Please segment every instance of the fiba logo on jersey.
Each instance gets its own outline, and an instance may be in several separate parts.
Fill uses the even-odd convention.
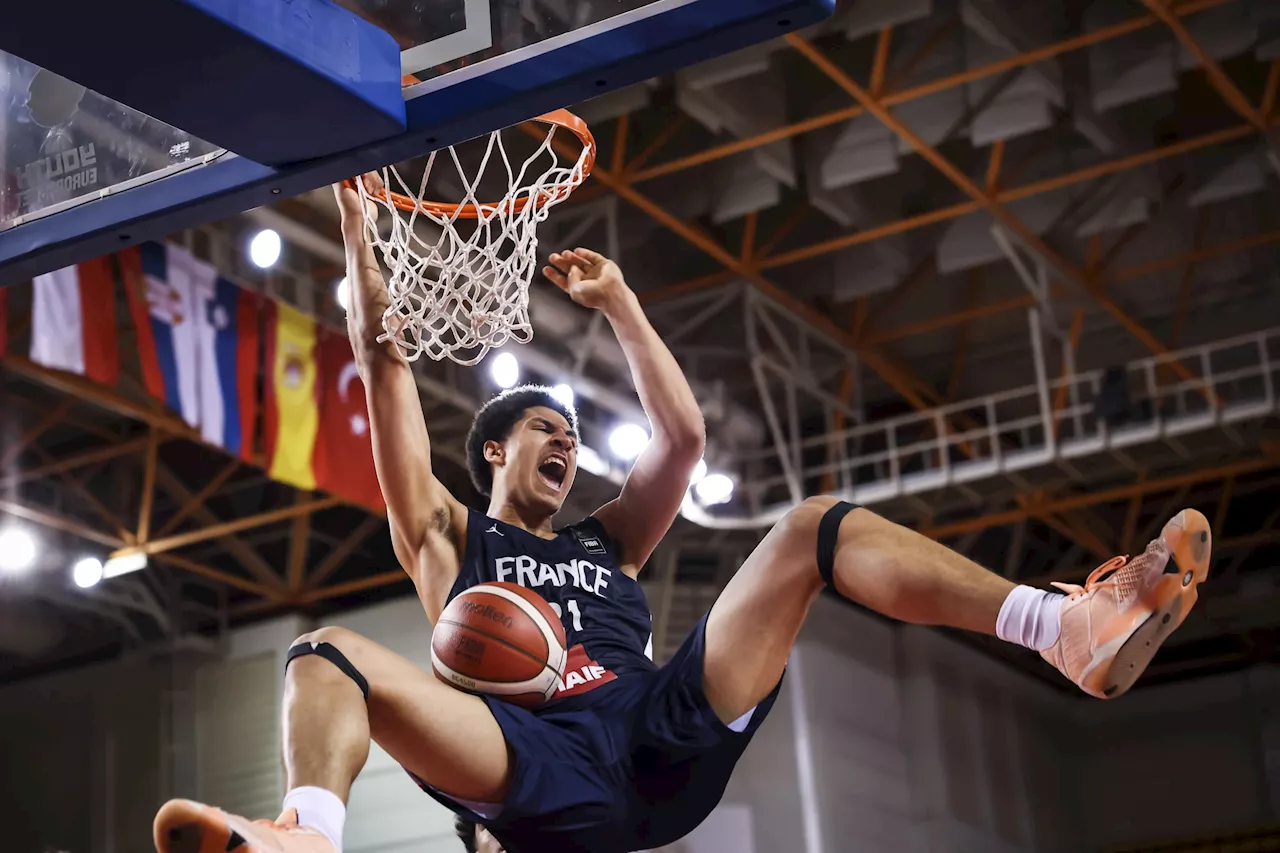
[[[581,545],[587,553],[601,555],[605,555],[607,550],[599,537],[584,534],[580,531],[574,531],[576,537]]]

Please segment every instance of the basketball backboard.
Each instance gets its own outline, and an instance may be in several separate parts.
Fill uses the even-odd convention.
[[[162,45],[94,0],[67,0],[72,7],[54,29],[32,4],[20,4],[0,33],[0,285],[261,205],[492,131],[644,79],[815,23],[830,13],[835,0],[336,0],[295,0],[287,5],[238,0],[139,0],[157,15],[183,15],[163,19],[171,35]],[[216,66],[230,52],[238,64]],[[292,143],[306,157],[290,157]]]

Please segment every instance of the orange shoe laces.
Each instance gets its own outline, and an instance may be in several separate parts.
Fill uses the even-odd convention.
[[[1126,565],[1129,560],[1129,555],[1119,555],[1101,564],[1090,573],[1083,586],[1075,584],[1056,582],[1050,584],[1074,598],[1091,591],[1096,584],[1103,582],[1102,578]]]

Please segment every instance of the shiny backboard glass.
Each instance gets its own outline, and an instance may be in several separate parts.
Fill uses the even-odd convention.
[[[17,57],[0,52],[0,232],[80,203],[202,164],[224,152],[217,147]]]
[[[302,15],[309,3],[328,3],[387,32],[400,50],[404,105],[404,131],[320,155],[260,163],[166,123],[159,109],[153,117],[95,92],[92,65],[75,63],[74,83],[55,74],[60,68],[42,16],[20,16],[50,52],[42,67],[0,52],[0,287],[180,229],[272,203],[366,171],[413,158],[664,73],[817,23],[832,12],[835,0],[292,0],[289,8]],[[251,99],[210,105],[213,116],[242,128],[258,123],[270,127],[270,107]],[[295,28],[270,47],[271,59],[258,66],[268,73],[272,63],[290,63],[291,74],[308,67],[307,51],[336,33],[321,33],[304,48],[289,47]],[[173,71],[136,60],[123,66],[140,81]],[[6,49],[21,55],[25,30],[9,25]],[[312,106],[336,124],[344,120],[340,106],[327,113],[322,95]],[[275,6],[243,4],[243,11],[279,17]],[[101,45],[104,63],[119,48]],[[200,11],[201,0],[173,0]],[[133,80],[117,76],[116,85],[131,85]],[[78,34],[92,44],[96,31]],[[71,0],[96,10],[93,0]],[[183,104],[202,103],[196,93]],[[218,82],[202,79],[206,91]]]
[[[656,5],[651,0],[453,0],[336,0],[337,3],[387,31],[402,48],[402,72],[424,81],[458,69],[587,29],[608,20]]]

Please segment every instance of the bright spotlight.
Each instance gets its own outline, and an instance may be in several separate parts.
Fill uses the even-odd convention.
[[[0,532],[0,570],[18,572],[26,570],[34,563],[36,555],[36,543],[32,536],[26,531],[16,527],[10,527]]]
[[[706,477],[707,473],[707,467],[705,459],[700,459],[694,469],[690,477],[690,484],[695,485]]]
[[[274,265],[280,257],[282,245],[280,235],[273,229],[263,229],[255,234],[251,240],[249,247],[250,260],[258,267],[265,269]]]
[[[350,290],[348,278],[344,276],[336,283],[335,290],[335,294],[336,300],[344,312],[349,311],[350,297]]]
[[[707,475],[696,484],[694,488],[698,500],[705,506],[709,506],[726,503],[732,496],[734,489],[734,481],[726,475],[718,473],[713,473]]]
[[[615,428],[609,438],[609,446],[612,453],[619,458],[625,460],[632,460],[639,456],[649,441],[649,434],[641,427],[634,424],[624,424]]]
[[[144,569],[148,563],[148,558],[146,554],[141,552],[135,552],[109,558],[103,568],[103,578],[111,578]]]
[[[572,387],[561,382],[550,389],[551,396],[566,407],[572,409],[574,405],[575,395]]]
[[[495,384],[504,389],[510,388],[515,385],[519,378],[519,364],[514,355],[508,352],[504,352],[496,355],[490,367],[491,376]]]
[[[77,586],[85,589],[95,586],[102,578],[105,571],[102,562],[94,557],[84,557],[73,566],[73,579]]]

